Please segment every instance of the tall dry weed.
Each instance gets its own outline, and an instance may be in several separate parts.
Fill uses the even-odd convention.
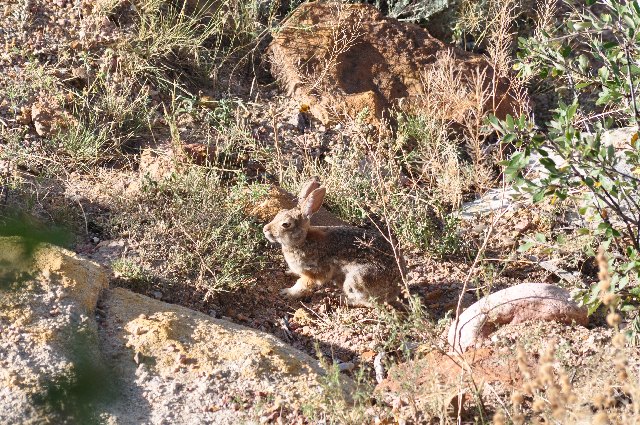
[[[582,371],[592,383],[583,383],[579,388],[567,371],[560,367],[556,353],[558,343],[555,339],[548,342],[546,349],[542,353],[537,366],[532,366],[530,356],[520,344],[516,347],[516,355],[518,367],[523,380],[521,386],[512,391],[510,397],[511,405],[510,410],[497,412],[494,421],[502,424],[507,416],[516,425],[528,423],[587,424],[633,424],[640,423],[640,385],[637,374],[629,363],[629,347],[624,333],[619,331],[620,317],[615,308],[617,300],[611,293],[611,277],[608,261],[601,248],[597,255],[600,296],[609,311],[606,322],[615,329],[609,346],[604,348],[601,367],[593,370]]]

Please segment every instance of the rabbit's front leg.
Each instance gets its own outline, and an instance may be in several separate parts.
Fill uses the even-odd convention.
[[[289,298],[294,299],[300,298],[310,294],[312,290],[316,285],[315,281],[306,276],[302,275],[296,282],[295,285],[289,288],[282,289],[280,292],[283,295]]]

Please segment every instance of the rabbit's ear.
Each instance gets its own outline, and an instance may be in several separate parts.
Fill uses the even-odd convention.
[[[322,205],[324,197],[326,193],[326,187],[319,187],[312,192],[303,202],[300,207],[304,215],[309,218],[319,210]]]
[[[316,177],[313,177],[303,185],[299,193],[298,198],[298,204],[301,206],[306,199],[312,192],[320,187],[320,183]]]

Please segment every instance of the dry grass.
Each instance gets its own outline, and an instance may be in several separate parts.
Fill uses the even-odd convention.
[[[636,373],[629,365],[629,352],[635,348],[629,346],[629,339],[618,329],[621,319],[620,314],[615,310],[616,298],[611,292],[611,278],[606,258],[602,249],[598,255],[600,289],[603,302],[610,310],[606,322],[616,330],[610,342],[610,351],[602,356],[605,364],[600,364],[600,368],[590,371],[592,383],[578,387],[574,384],[569,371],[563,369],[559,364],[556,352],[559,343],[555,340],[546,341],[546,349],[542,352],[537,366],[532,368],[530,359],[522,345],[517,345],[517,355],[518,367],[523,378],[522,385],[511,392],[509,410],[499,410],[494,418],[494,423],[507,423],[507,419],[514,424],[537,423],[577,424],[588,422],[596,424],[623,423],[636,423],[640,418],[640,387]]]
[[[120,201],[114,199],[118,214],[111,218],[109,225],[116,236],[127,235],[129,240],[135,241],[139,264],[145,266],[141,272],[152,275],[170,285],[186,286],[198,289],[204,294],[205,300],[221,291],[228,291],[251,286],[255,281],[255,275],[264,265],[266,247],[260,225],[247,215],[246,211],[266,194],[266,187],[258,184],[249,184],[241,179],[235,183],[226,183],[216,171],[196,166],[186,166],[180,171],[158,180],[146,177],[140,192]],[[137,276],[141,273],[134,270],[129,272]]]
[[[385,124],[374,130],[357,118],[345,123],[340,142],[322,158],[303,155],[297,164],[278,145],[255,141],[241,101],[218,99],[210,103],[196,90],[204,79],[210,92],[222,91],[229,76],[247,64],[252,49],[269,28],[254,2],[227,2],[211,14],[190,15],[159,0],[140,0],[131,27],[121,28],[111,48],[82,60],[89,75],[81,89],[71,87],[43,66],[31,64],[5,93],[15,117],[26,115],[24,108],[37,101],[48,102],[62,125],[37,143],[23,143],[24,131],[2,127],[0,135],[6,142],[0,155],[29,170],[57,177],[64,189],[71,172],[94,174],[99,167],[119,160],[129,172],[138,160],[127,151],[164,138],[179,147],[186,141],[180,129],[187,120],[197,123],[199,140],[215,147],[219,161],[207,166],[179,166],[162,178],[143,176],[141,190],[118,199],[112,192],[112,212],[101,222],[108,237],[125,239],[136,247],[138,257],[122,257],[113,268],[129,284],[145,291],[155,280],[202,290],[206,297],[251,285],[264,264],[266,248],[258,224],[244,212],[265,192],[265,186],[247,181],[228,159],[249,157],[261,162],[283,187],[294,190],[311,175],[319,175],[328,189],[328,206],[347,221],[379,228],[391,238],[397,236],[401,246],[429,256],[465,252],[454,214],[470,194],[481,194],[500,179],[494,168],[501,154],[487,149],[484,106],[493,96],[492,88],[482,84],[483,74],[477,74],[464,84],[449,53],[440,58],[441,66],[424,74],[424,94],[419,106],[396,111],[396,127]],[[497,410],[494,423],[573,423],[588,417],[595,423],[631,423],[640,416],[640,389],[625,356],[626,343],[622,334],[615,334],[611,362],[603,367],[615,372],[608,384],[585,405],[568,372],[559,369],[556,346],[550,342],[537,367],[532,368],[523,348],[516,355],[525,383],[487,411]],[[426,404],[417,402],[421,372],[418,368],[396,378],[404,382],[397,406],[376,398],[372,391],[372,378],[365,369],[358,376],[362,384],[348,396],[338,391],[340,372],[329,364],[324,397],[309,415],[329,423],[364,423],[377,416],[381,422],[406,418],[399,413],[406,407],[414,424],[437,418],[442,423],[454,423],[459,418],[450,416],[450,390],[433,381]],[[496,76],[504,76],[512,66],[513,22],[520,9],[518,0],[492,1],[482,10],[477,2],[464,1],[460,25],[482,35]],[[378,347],[397,362],[420,356],[417,350],[404,350],[413,343],[437,347],[441,330],[414,299],[406,315],[377,311],[382,336]],[[314,81],[318,90],[328,83],[324,77],[344,51],[358,41],[360,26],[331,28],[334,40]],[[616,328],[622,318],[609,291],[610,279],[602,254],[600,258],[602,302],[610,308],[607,322]],[[481,422],[489,423],[481,404],[492,397],[478,390],[473,393]],[[98,15],[114,17],[119,1],[103,2]],[[541,11],[540,27],[546,26],[553,12],[553,2],[547,2]],[[48,194],[36,193],[32,203],[43,203]],[[88,222],[75,208],[74,218]],[[484,254],[484,247],[475,254],[478,263]],[[479,271],[474,262],[470,274]],[[268,10],[266,22],[274,15]]]

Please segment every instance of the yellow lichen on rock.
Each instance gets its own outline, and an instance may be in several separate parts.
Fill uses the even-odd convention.
[[[70,251],[60,248],[53,248],[48,246],[37,250],[35,257],[35,268],[52,282],[60,283],[64,290],[64,296],[71,297],[84,308],[86,315],[94,312],[96,304],[102,290],[108,287],[108,275],[105,269],[95,263],[80,257]]]
[[[308,356],[286,345],[270,335],[230,322],[213,318],[181,306],[168,304],[121,288],[114,288],[108,292],[104,300],[106,310],[111,318],[122,325],[122,333],[118,336],[123,344],[131,350],[131,356],[136,357],[136,361],[147,362],[160,376],[172,376],[179,372],[181,376],[198,376],[204,374],[214,374],[227,370],[235,371],[244,379],[254,382],[267,382],[280,381],[288,383],[279,385],[279,392],[288,393],[290,399],[307,398],[317,394],[318,378],[323,372],[318,363]]]
[[[38,244],[16,237],[0,238],[0,263],[3,267],[2,276],[7,282],[8,287],[4,289],[4,302],[0,303],[0,314],[15,324],[21,326],[31,323],[36,308],[30,296],[36,293],[50,290],[59,284],[63,289],[59,298],[66,298],[82,307],[82,314],[93,314],[100,292],[108,286],[108,276],[106,270],[97,264],[79,257],[70,251],[47,244]]]

